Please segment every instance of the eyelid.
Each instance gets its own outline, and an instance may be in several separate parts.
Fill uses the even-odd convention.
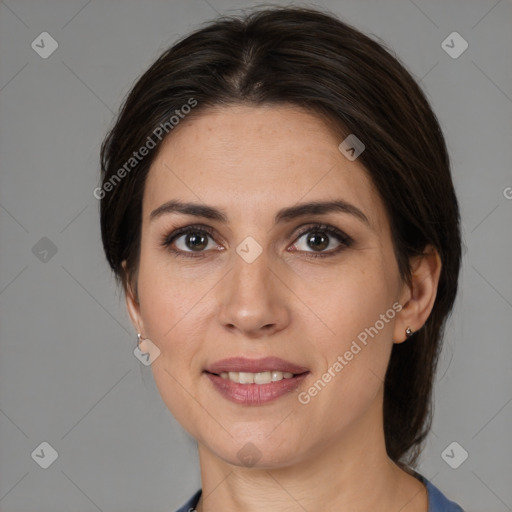
[[[353,244],[354,240],[342,230],[336,227],[329,224],[321,223],[308,223],[301,225],[298,229],[304,226],[304,228],[295,235],[296,239],[307,233],[316,230],[325,232],[337,238],[341,238],[341,241],[348,245]]]
[[[312,224],[308,224],[297,234],[293,245],[295,245],[302,236],[308,233],[312,233],[316,231],[326,233],[329,237],[334,238],[338,241],[339,245],[337,248],[326,251],[298,251],[300,250],[293,251],[304,254],[306,258],[327,258],[336,256],[349,247],[354,243],[354,239],[338,228],[329,224],[319,223],[314,223]]]
[[[333,237],[340,243],[341,248],[323,252],[309,251],[293,251],[307,254],[313,257],[321,257],[334,255],[344,248],[350,247],[354,241],[350,236],[340,229],[332,225],[316,222],[305,223],[297,227],[294,231],[301,230],[294,235],[294,240],[292,245],[296,244],[299,238],[306,234],[315,230],[324,232]],[[193,231],[205,233],[209,236],[217,243],[215,239],[215,230],[209,226],[200,224],[194,224],[181,227],[174,230],[170,233],[163,236],[160,244],[177,255],[188,255],[186,257],[203,257],[208,251],[184,251],[170,248],[171,244],[178,238],[183,235]]]
[[[200,224],[193,224],[191,225],[187,225],[177,228],[173,230],[169,233],[164,234],[161,240],[161,246],[167,247],[171,245],[176,239],[185,234],[188,234],[190,231],[203,232],[210,236],[213,240],[215,235],[215,230],[209,226]],[[182,251],[175,251],[178,252],[184,252]]]

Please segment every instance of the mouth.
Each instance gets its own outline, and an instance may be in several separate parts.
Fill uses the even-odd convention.
[[[278,358],[271,357],[254,360],[238,357],[216,362],[203,371],[216,390],[225,398],[237,404],[250,405],[261,405],[277,399],[295,390],[310,371],[306,368]]]
[[[244,357],[232,357],[226,359],[220,360],[208,366],[205,370],[206,372],[218,375],[225,373],[249,373],[254,374],[270,372],[290,373],[296,375],[304,373],[309,371],[309,369],[291,362],[275,357],[268,357],[256,359],[251,359]]]
[[[290,372],[284,372],[276,370],[272,370],[270,371],[265,371],[256,373],[248,372],[221,372],[218,376],[224,379],[241,384],[254,384],[258,385],[267,384],[280,381],[284,379],[289,379],[301,374],[294,374]]]

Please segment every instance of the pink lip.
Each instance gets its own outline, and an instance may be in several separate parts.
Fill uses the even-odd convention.
[[[215,389],[226,399],[237,404],[254,406],[265,404],[296,390],[308,373],[302,373],[291,378],[265,384],[239,384],[223,378],[215,374],[206,372],[205,374],[213,384]]]
[[[288,372],[295,374],[301,374],[309,371],[307,368],[299,366],[279,358],[273,357],[268,357],[257,359],[250,359],[243,357],[233,357],[218,361],[206,368],[206,372],[218,375],[223,372],[245,372],[256,373],[275,370],[275,371]]]
[[[243,357],[233,357],[218,361],[209,366],[204,372],[219,393],[225,398],[237,404],[250,405],[261,405],[270,402],[295,390],[309,373],[308,369],[276,357],[268,357],[257,359],[250,359]],[[276,371],[293,373],[294,377],[266,384],[239,384],[220,377],[220,373],[227,372],[243,372],[258,373],[266,371]]]

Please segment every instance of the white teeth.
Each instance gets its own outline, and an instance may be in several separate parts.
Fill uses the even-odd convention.
[[[272,382],[279,381],[283,379],[283,372],[277,371],[272,371],[271,374],[271,378]]]
[[[289,372],[273,371],[265,371],[257,373],[245,372],[222,372],[220,375],[221,378],[229,380],[236,383],[245,384],[249,384],[253,383],[258,384],[266,384],[284,379],[288,379],[293,377],[293,373]]]
[[[249,384],[254,383],[254,380],[255,374],[247,372],[240,372],[238,373],[239,383],[244,384]]]
[[[259,384],[267,384],[271,382],[271,372],[269,371],[265,371],[267,372],[262,372],[254,374],[254,383]]]

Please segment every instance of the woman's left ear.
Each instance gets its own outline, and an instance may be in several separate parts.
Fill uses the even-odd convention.
[[[144,329],[143,324],[140,313],[140,306],[137,295],[137,291],[134,286],[132,280],[128,279],[126,275],[126,261],[122,261],[122,266],[123,270],[125,273],[124,277],[125,281],[124,289],[125,287],[125,299],[127,311],[131,320],[132,324],[138,333],[144,333]]]
[[[394,343],[401,343],[408,338],[406,331],[408,327],[413,333],[420,329],[427,320],[432,310],[435,301],[442,265],[440,257],[437,251],[433,246],[429,244],[421,255],[416,256],[411,259],[411,281],[410,285],[404,284],[399,303],[402,305],[402,310],[398,313],[394,331]]]

